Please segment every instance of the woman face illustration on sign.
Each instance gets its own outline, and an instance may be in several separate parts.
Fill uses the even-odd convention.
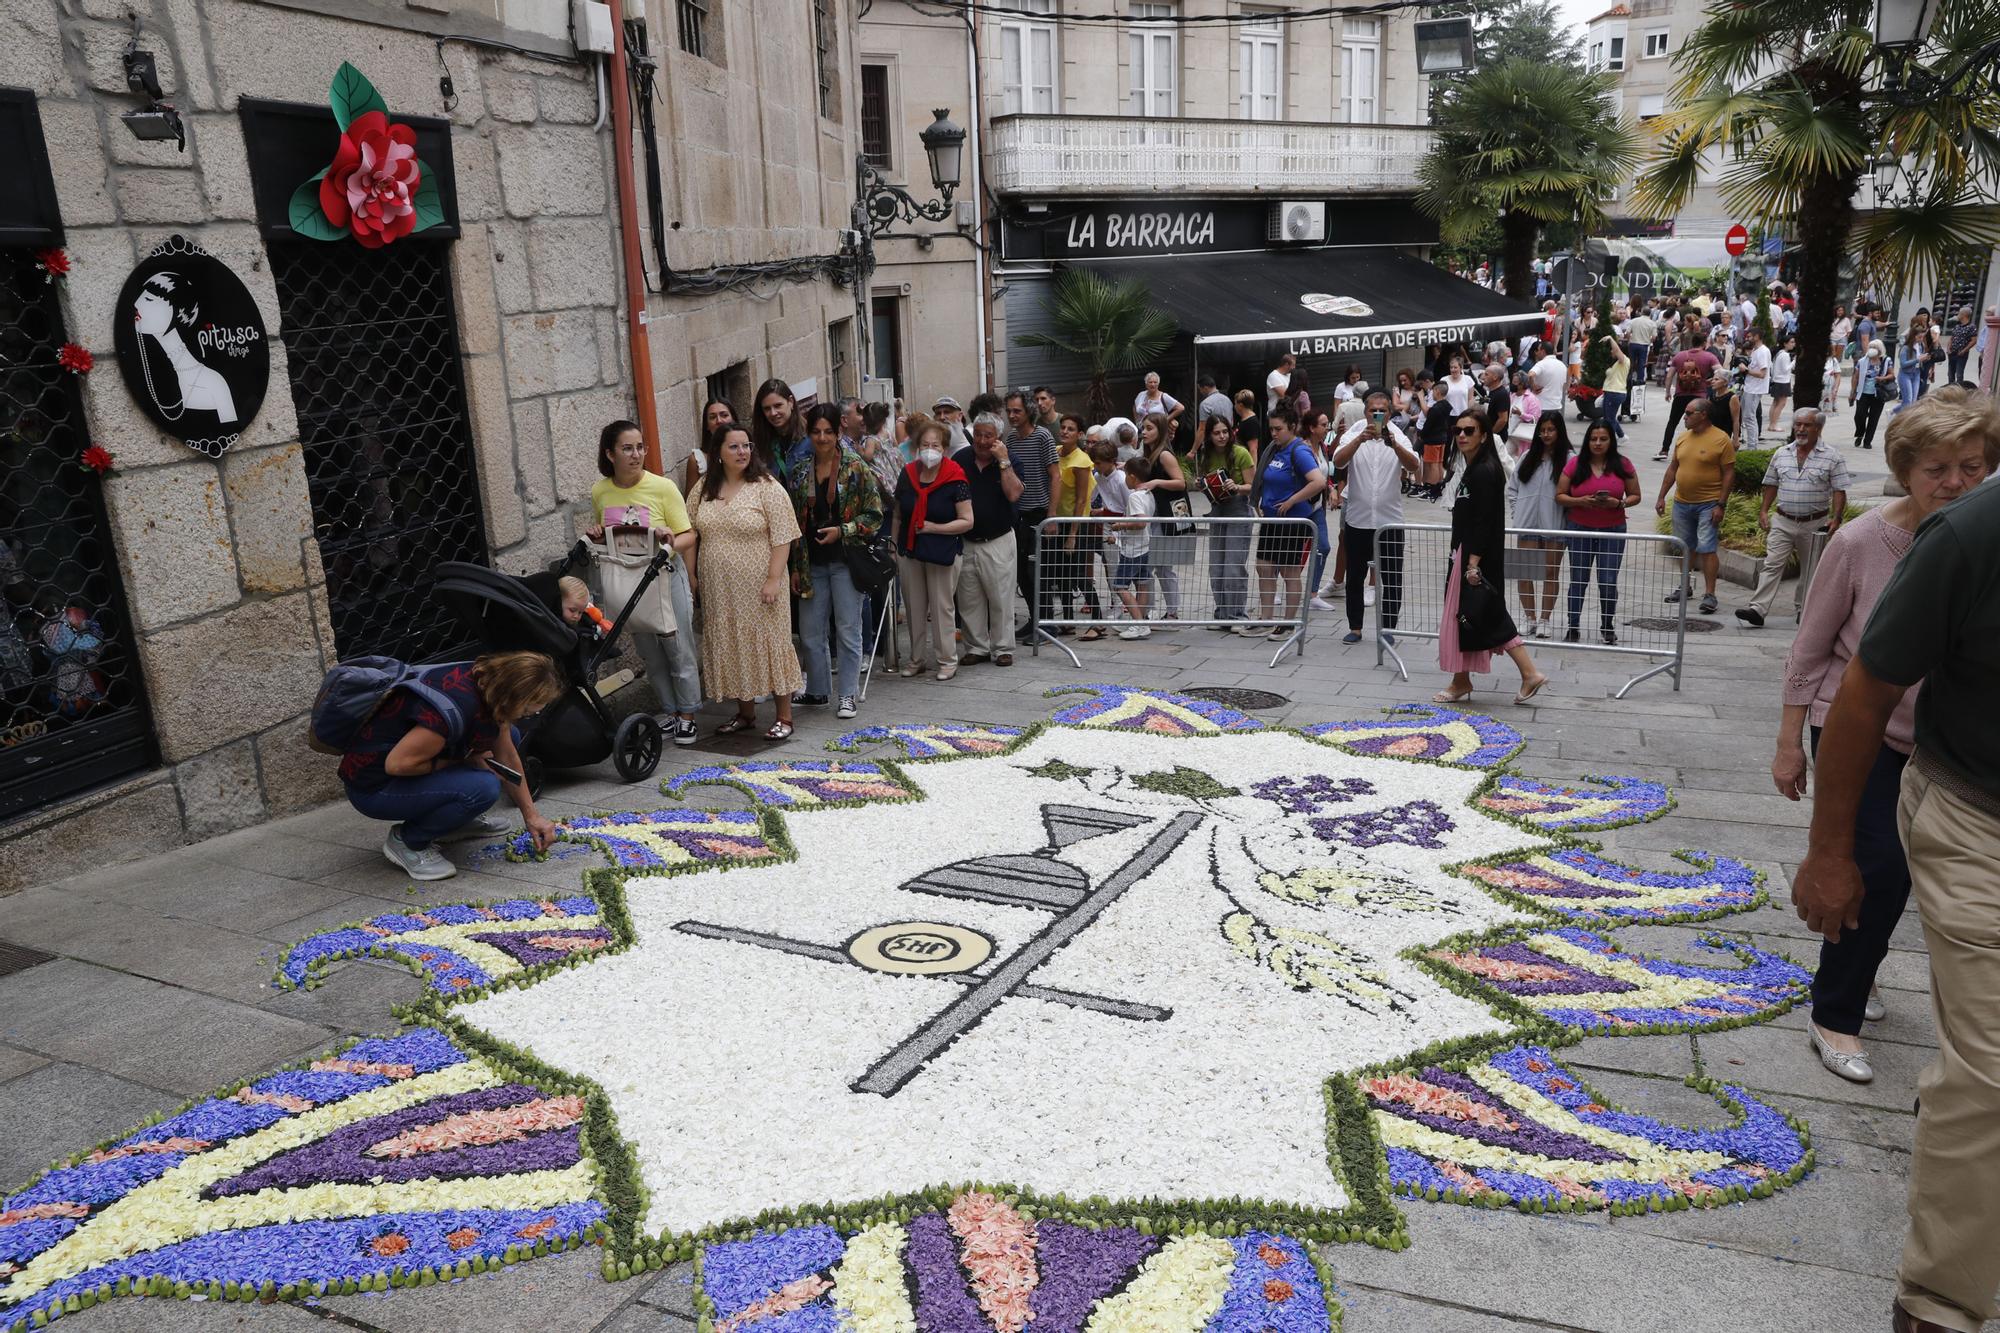
[[[161,271],[145,281],[132,305],[136,331],[152,345],[141,344],[140,357],[145,383],[154,405],[167,420],[176,420],[189,408],[215,413],[218,423],[226,426],[238,421],[232,390],[221,374],[203,365],[183,340],[183,331],[193,327],[201,312],[194,294],[177,272]],[[166,386],[159,364],[162,359],[175,378],[177,389]]]

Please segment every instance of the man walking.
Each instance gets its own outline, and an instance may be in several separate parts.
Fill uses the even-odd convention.
[[[1684,412],[1697,400],[1705,399],[1710,379],[1720,364],[1719,359],[1698,341],[1676,353],[1670,362],[1669,379],[1673,386],[1674,394],[1660,448],[1655,461],[1665,460]]]
[[[1823,419],[1817,408],[1798,408],[1793,416],[1794,442],[1775,451],[1760,488],[1759,527],[1766,535],[1766,553],[1751,603],[1735,612],[1736,618],[1753,627],[1762,627],[1773,605],[1792,554],[1798,554],[1800,574],[1794,597],[1795,612],[1801,607],[1811,572],[1814,533],[1822,519],[1826,521],[1829,540],[1842,521],[1850,479],[1841,451],[1822,439]]]
[[[1727,495],[1733,482],[1736,448],[1731,436],[1710,423],[1708,400],[1696,398],[1687,402],[1684,413],[1688,429],[1676,442],[1673,455],[1661,483],[1656,513],[1666,514],[1668,492],[1674,492],[1672,530],[1692,555],[1692,565],[1704,575],[1705,591],[1699,606],[1702,614],[1712,614],[1718,609],[1719,535]],[[1692,593],[1684,583],[1666,596],[1667,603],[1680,603]]]
[[[1052,434],[1032,421],[1025,395],[1017,391],[1006,394],[1004,408],[1011,431],[1005,447],[1022,487],[1016,510],[1015,525],[1017,547],[1016,570],[1020,595],[1029,609],[1029,632],[1051,602],[1045,589],[1039,608],[1032,597],[1036,574],[1035,560],[1039,524],[1047,518],[1056,480],[1058,457]]]
[[[1637,413],[1632,410],[1635,406],[1643,407],[1641,396],[1647,383],[1648,363],[1652,346],[1658,332],[1658,325],[1652,314],[1653,303],[1648,301],[1646,307],[1634,312],[1627,324],[1625,332],[1625,350],[1631,363],[1628,375],[1628,398],[1623,415],[1626,421],[1637,420]]]
[[[974,526],[966,533],[956,592],[957,607],[964,626],[967,651],[961,657],[962,664],[990,660],[1003,667],[1012,665],[1015,639],[1014,611],[1017,570],[1016,512],[1026,485],[1001,438],[1002,422],[992,415],[981,415],[972,422],[972,444],[958,452],[953,459],[968,478],[973,508]]]
[[[1916,702],[1915,751],[1902,779],[1898,823],[1927,944],[1938,1053],[1922,1073],[1908,1200],[1910,1226],[1900,1263],[1891,1327],[1898,1333],[1973,1333],[1995,1316],[2000,1264],[2000,1050],[1992,1015],[2000,1008],[2000,725],[1991,706],[1993,681],[2000,678],[2000,487],[1984,486],[1926,519],[1880,596],[1826,719],[1816,765],[1817,793],[1807,853],[1793,881],[1792,899],[1799,917],[1830,941],[1859,926],[1864,887],[1854,858],[1857,815],[1891,715],[1910,686],[1923,682]]]
[[[1370,562],[1375,564],[1385,631],[1397,626],[1403,579],[1403,533],[1400,528],[1384,529],[1403,521],[1403,486],[1405,473],[1413,479],[1421,475],[1423,462],[1401,430],[1389,421],[1390,396],[1380,389],[1369,392],[1365,402],[1366,415],[1345,432],[1332,456],[1335,469],[1345,469],[1341,535],[1345,566],[1345,606],[1349,627],[1343,643],[1360,642]]]
[[[1956,383],[1962,381],[1978,332],[1973,324],[1971,307],[1959,306],[1956,311],[1954,320],[1948,331],[1948,366],[1947,383]]]
[[[1739,428],[1736,434],[1744,448],[1754,449],[1759,446],[1765,401],[1769,391],[1773,361],[1772,351],[1764,342],[1760,334],[1753,327],[1745,336],[1746,368],[1738,406]]]

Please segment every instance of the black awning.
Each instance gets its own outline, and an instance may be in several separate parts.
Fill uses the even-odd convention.
[[[1079,266],[1119,280],[1138,279],[1146,284],[1155,305],[1169,314],[1203,347],[1285,340],[1299,354],[1334,354],[1438,343],[1472,342],[1543,317],[1541,312],[1423,261],[1379,247],[1172,256],[1146,259],[1078,261]]]

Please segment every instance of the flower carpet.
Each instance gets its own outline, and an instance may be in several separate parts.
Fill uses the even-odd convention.
[[[1422,705],[1364,721],[1285,729],[1209,701],[1117,685],[1062,688],[1035,727],[928,722],[861,728],[832,743],[833,758],[720,763],[665,779],[663,807],[574,818],[558,828],[567,853],[609,863],[580,870],[577,892],[389,912],[299,941],[275,984],[312,988],[338,960],[370,955],[411,966],[426,988],[401,1030],[231,1088],[62,1163],[0,1200],[0,1325],[35,1326],[119,1296],[293,1299],[450,1281],[589,1243],[612,1280],[693,1259],[702,1318],[720,1333],[1068,1333],[1305,1333],[1338,1326],[1327,1243],[1409,1244],[1397,1198],[1526,1211],[1666,1211],[1769,1196],[1813,1167],[1805,1127],[1740,1088],[1699,1082],[1735,1123],[1691,1130],[1610,1105],[1562,1063],[1561,1047],[1582,1037],[1712,1029],[1768,1020],[1805,997],[1805,971],[1726,933],[1703,936],[1700,964],[1649,956],[1620,939],[1624,927],[1724,917],[1762,903],[1755,874],[1718,852],[1679,853],[1690,872],[1655,873],[1609,861],[1581,837],[1671,812],[1665,788],[1609,775],[1558,786],[1507,772],[1521,736],[1490,718]],[[704,810],[689,795],[719,787],[748,809]]]

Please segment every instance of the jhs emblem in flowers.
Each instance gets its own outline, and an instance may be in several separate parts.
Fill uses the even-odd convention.
[[[648,1229],[679,1234],[751,1218],[785,1199],[856,1201],[971,1180],[1007,1181],[1042,1194],[1198,1201],[1251,1196],[1332,1216],[1351,1199],[1329,1152],[1325,1079],[1451,1038],[1501,1031],[1488,1007],[1445,988],[1403,954],[1519,918],[1446,865],[1533,849],[1536,837],[1472,807],[1481,774],[1358,756],[1296,735],[1219,735],[1194,744],[1149,733],[1052,729],[1009,754],[925,767],[922,799],[790,815],[796,861],[628,881],[635,944],[628,952],[469,1005],[466,1021],[603,1085],[638,1156],[649,1198]]]

